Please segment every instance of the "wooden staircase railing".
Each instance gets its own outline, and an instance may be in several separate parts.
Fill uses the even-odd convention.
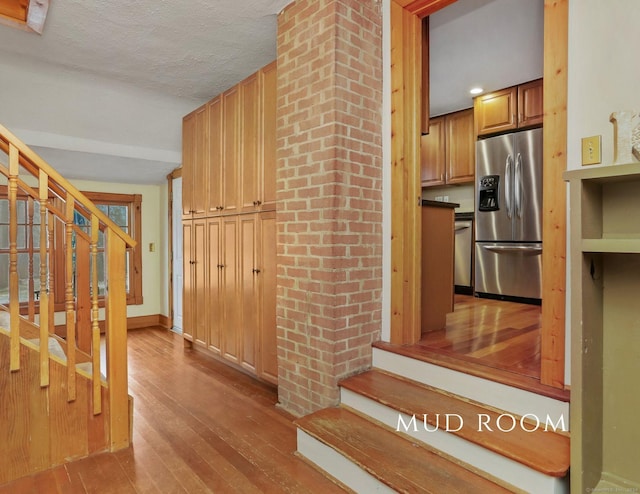
[[[103,412],[101,386],[106,382],[109,406],[108,429],[110,450],[115,451],[129,446],[129,410],[127,370],[126,323],[126,249],[135,246],[135,241],[53,168],[4,127],[0,125],[0,180],[6,180],[9,218],[8,233],[8,295],[8,306],[10,317],[10,349],[9,368],[12,373],[20,371],[21,313],[29,322],[39,325],[40,373],[40,386],[49,386],[49,338],[55,334],[56,320],[64,319],[67,373],[67,401],[76,400],[77,361],[90,356],[93,382],[92,407],[94,416]],[[106,361],[106,376],[101,377],[99,309],[103,294],[105,311]],[[65,293],[54,293],[54,279],[63,276]],[[63,301],[64,310],[56,312],[56,298]],[[104,242],[104,254],[98,253]],[[55,251],[61,246],[64,252]]]

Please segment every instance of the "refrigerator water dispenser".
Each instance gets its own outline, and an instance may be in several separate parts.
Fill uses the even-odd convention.
[[[478,211],[482,212],[491,211],[497,211],[500,209],[499,200],[499,185],[500,175],[487,175],[479,178],[478,199]]]

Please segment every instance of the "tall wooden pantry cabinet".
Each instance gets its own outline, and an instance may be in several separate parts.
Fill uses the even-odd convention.
[[[183,121],[183,155],[184,339],[197,348],[205,350],[266,381],[277,385],[278,370],[275,308],[276,278],[275,170],[276,80],[276,63],[273,62],[186,116]]]

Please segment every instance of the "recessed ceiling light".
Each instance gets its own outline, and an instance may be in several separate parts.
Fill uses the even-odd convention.
[[[470,90],[470,94],[475,95],[479,94],[483,92],[483,89],[479,87],[475,87]]]

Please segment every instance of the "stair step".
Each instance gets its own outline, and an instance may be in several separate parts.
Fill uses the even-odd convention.
[[[444,363],[435,359],[431,361],[423,355],[413,357],[413,353],[400,346],[378,343],[373,346],[373,367],[413,380],[474,401],[484,403],[497,409],[511,412],[521,416],[532,413],[540,417],[549,415],[555,423],[562,417],[567,428],[570,428],[569,419],[569,396],[567,392],[556,391],[555,395],[541,394],[541,390],[519,385],[515,382],[497,382],[491,372],[477,373],[467,368],[472,365],[462,361]],[[543,386],[548,390],[550,386]]]
[[[417,442],[412,441],[345,408],[341,407],[321,410],[297,420],[296,424],[300,430],[334,450],[389,488],[399,492],[432,493],[461,493],[478,492],[507,493],[512,492],[435,453]],[[350,485],[350,478],[337,478],[351,488],[361,491],[358,486]],[[312,461],[315,459],[303,450],[299,444],[299,452]]]
[[[340,385],[346,389],[375,401],[409,417],[416,416],[417,435],[425,436],[425,443],[431,433],[424,430],[424,414],[427,414],[427,423],[430,431],[438,424],[441,429],[519,463],[545,475],[555,477],[563,477],[568,473],[570,457],[570,441],[567,435],[553,432],[552,423],[545,432],[546,417],[539,417],[540,425],[535,431],[535,422],[520,424],[520,417],[509,414],[436,389],[432,387],[377,370],[372,370],[342,381]],[[451,416],[450,428],[446,430],[445,414],[455,414],[459,417]],[[479,430],[480,419],[491,428],[492,432],[483,427]],[[498,422],[505,431],[512,427],[515,419],[515,427],[509,432],[503,432],[497,427]],[[395,428],[400,425],[397,415],[394,423],[386,425]],[[455,430],[461,425],[460,430]],[[502,414],[506,415],[499,419]]]

